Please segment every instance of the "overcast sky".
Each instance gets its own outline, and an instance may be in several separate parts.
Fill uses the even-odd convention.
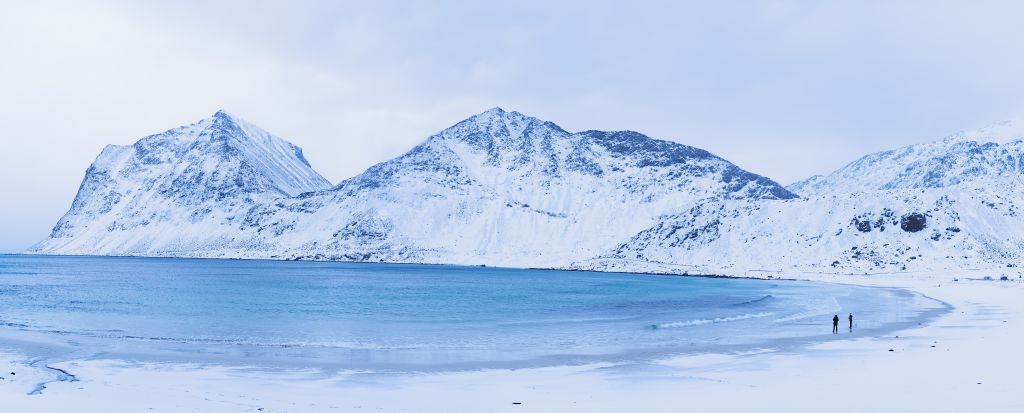
[[[1012,2],[892,2],[888,1],[724,2],[525,2],[248,1],[230,2],[50,2],[0,0],[0,137],[2,144],[0,222],[0,251],[20,251],[43,238],[69,206],[86,169],[105,144],[130,144],[142,136],[199,120],[223,108],[303,147],[313,167],[334,183],[405,151],[432,133],[496,105],[554,122],[569,130],[630,130],[707,149],[749,170],[786,184],[813,174],[829,172],[866,153],[931,140],[1000,120],[1024,116],[1024,10]]]

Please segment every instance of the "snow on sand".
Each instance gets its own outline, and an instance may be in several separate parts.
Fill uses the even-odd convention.
[[[424,374],[349,373],[331,374],[315,371],[266,371],[233,367],[172,364],[142,364],[116,360],[69,361],[48,365],[74,374],[77,380],[53,381],[60,375],[16,354],[0,353],[0,410],[14,412],[142,412],[146,411],[259,412],[378,411],[438,412],[674,411],[899,412],[1024,412],[1024,398],[1019,396],[1019,376],[1024,369],[1024,359],[1016,353],[1024,334],[1024,284],[1014,281],[983,281],[944,275],[893,274],[869,276],[805,276],[801,278],[909,288],[954,305],[954,310],[932,323],[884,337],[864,337],[844,331],[851,338],[796,349],[770,350],[746,354],[711,354],[679,357],[650,364],[601,364],[530,369]],[[28,395],[40,382],[50,381],[40,394]],[[829,329],[828,320],[823,320],[822,329]]]

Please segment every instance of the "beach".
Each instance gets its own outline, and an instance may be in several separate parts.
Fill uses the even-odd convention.
[[[1024,2],[590,1],[89,1],[6,1],[0,16],[0,130],[6,155],[0,168],[0,413],[278,412],[553,413],[863,413],[1023,412],[1024,334],[1024,218]]]
[[[851,338],[784,349],[763,349],[734,354],[696,354],[643,363],[600,363],[572,366],[431,373],[330,372],[314,369],[268,370],[248,367],[168,363],[133,362],[99,357],[42,366],[17,353],[0,353],[4,379],[0,381],[0,393],[7,411],[221,411],[307,412],[334,411],[496,412],[513,411],[766,411],[888,411],[899,412],[972,411],[1021,411],[1024,400],[1017,396],[1015,375],[1024,368],[1024,360],[1015,355],[1016,345],[1024,335],[1024,303],[1019,300],[1024,284],[1014,281],[981,280],[977,273],[957,276],[950,274],[877,274],[869,276],[797,274],[798,279],[906,288],[950,304],[954,309],[932,322],[881,337],[864,337],[848,331],[843,318],[839,332]],[[29,395],[44,381],[46,390]]]

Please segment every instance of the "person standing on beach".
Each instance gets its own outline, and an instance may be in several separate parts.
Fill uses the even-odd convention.
[[[833,320],[833,328],[832,332],[833,334],[837,334],[838,332],[838,325],[839,319],[838,315],[834,315]]]
[[[849,322],[849,327],[850,331],[852,331],[853,321],[853,317],[852,313],[850,313],[848,318]]]

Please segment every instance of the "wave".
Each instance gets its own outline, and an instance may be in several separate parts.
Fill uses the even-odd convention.
[[[720,323],[736,321],[748,319],[767,317],[774,315],[774,313],[768,312],[762,312],[760,313],[753,313],[734,316],[708,319],[701,319],[666,323],[651,325],[650,328],[657,329],[676,328]]]
[[[771,301],[775,299],[775,297],[769,294],[757,299],[752,300],[733,304],[729,305],[734,307],[747,306],[759,304],[764,303]]]

